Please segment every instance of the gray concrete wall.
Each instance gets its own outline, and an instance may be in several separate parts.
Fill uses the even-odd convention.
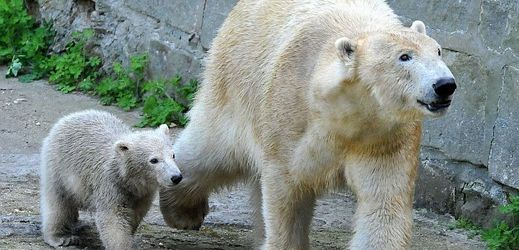
[[[484,222],[495,213],[495,206],[506,202],[508,195],[519,189],[519,2],[515,0],[439,0],[430,1],[389,0],[390,4],[405,24],[409,25],[414,20],[419,19],[426,23],[428,33],[444,47],[444,58],[456,76],[459,87],[451,110],[445,118],[425,122],[421,156],[422,162],[416,195],[416,205],[472,218]],[[178,73],[188,78],[196,78],[201,72],[204,54],[209,48],[218,28],[238,0],[94,0],[39,0],[42,18],[54,20],[61,41],[65,41],[71,31],[88,27],[96,29],[95,51],[109,63],[114,60],[125,60],[133,53],[149,53],[151,61],[149,72],[153,77],[168,77]]]

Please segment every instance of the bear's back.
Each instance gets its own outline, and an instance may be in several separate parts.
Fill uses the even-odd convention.
[[[100,146],[103,147],[113,143],[120,136],[131,132],[130,128],[119,119],[113,115],[107,112],[94,110],[86,110],[67,115],[59,120],[52,128],[49,136],[55,140],[68,147],[73,148],[94,149]]]
[[[241,0],[231,12],[214,40],[207,59],[203,82],[191,113],[191,123],[203,123],[208,113],[219,114],[221,120],[232,121],[236,128],[250,128],[250,132],[238,134],[241,138],[242,134],[258,136],[253,141],[261,141],[265,144],[271,143],[272,134],[276,134],[285,141],[298,138],[304,130],[310,116],[309,112],[312,104],[309,99],[309,90],[316,64],[328,62],[331,57],[337,60],[334,44],[337,39],[343,37],[354,37],[363,32],[401,25],[395,14],[383,0],[289,0],[285,1],[267,0]],[[230,117],[223,118],[224,114]]]
[[[105,164],[109,164],[113,159],[115,141],[123,135],[131,133],[131,129],[119,119],[111,114],[106,112],[93,110],[87,110],[68,115],[60,119],[53,127],[47,138],[45,138],[42,148],[42,173],[55,176],[57,182],[71,193],[80,194],[79,201],[84,206],[90,201],[84,200],[89,198],[94,188],[93,182],[99,181],[104,169]]]

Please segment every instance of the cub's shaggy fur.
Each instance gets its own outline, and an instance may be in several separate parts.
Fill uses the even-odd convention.
[[[51,246],[65,246],[79,243],[79,238],[73,234],[72,230],[78,219],[78,209],[95,210],[95,219],[100,236],[106,249],[132,249],[132,235],[147,212],[150,206],[159,184],[166,186],[180,181],[181,175],[173,159],[174,156],[167,125],[161,125],[158,129],[151,131],[133,132],[120,120],[107,112],[89,110],[66,115],[56,123],[44,141],[41,152],[41,199],[42,229],[44,240]]]
[[[175,143],[178,164],[187,177],[185,181],[175,188],[165,188],[160,191],[161,210],[168,225],[179,228],[198,229],[208,211],[208,195],[221,187],[245,180],[251,184],[259,244],[265,249],[309,249],[309,233],[315,199],[324,192],[349,186],[356,194],[358,202],[355,218],[355,234],[350,243],[351,249],[401,249],[409,246],[412,223],[412,200],[418,160],[422,120],[424,116],[439,116],[446,112],[455,88],[454,78],[442,59],[439,43],[427,36],[423,22],[415,21],[411,27],[404,27],[384,0],[241,0],[229,15],[214,41],[208,57],[202,85],[190,114],[191,121]]]

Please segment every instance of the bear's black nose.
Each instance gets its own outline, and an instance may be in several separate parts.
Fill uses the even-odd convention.
[[[436,94],[441,97],[444,98],[449,96],[453,94],[457,87],[454,79],[452,78],[440,78],[434,85],[433,83],[433,88]]]
[[[183,177],[180,173],[179,175],[175,175],[171,177],[171,181],[176,185],[176,184],[180,183],[181,179],[182,180]]]

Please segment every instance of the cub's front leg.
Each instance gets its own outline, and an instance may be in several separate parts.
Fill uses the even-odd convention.
[[[154,196],[155,195],[151,194],[149,195],[144,197],[136,201],[136,202],[132,208],[133,212],[132,229],[132,235],[133,235],[151,207]]]
[[[130,209],[122,207],[112,207],[110,208],[105,208],[96,212],[96,225],[103,244],[107,250],[111,250],[134,249],[133,242],[133,228],[134,212]]]

